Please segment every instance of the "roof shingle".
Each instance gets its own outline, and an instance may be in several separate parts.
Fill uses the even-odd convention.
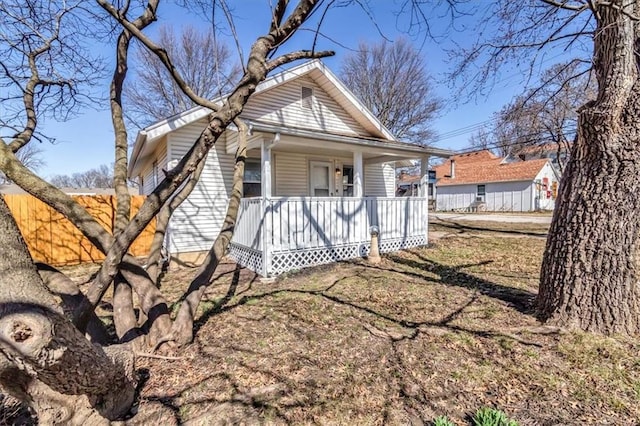
[[[435,167],[436,172],[437,186],[457,185],[479,183],[501,182],[510,181],[526,181],[533,180],[538,174],[542,168],[549,160],[547,159],[541,159],[506,163],[502,164],[502,158],[498,157],[486,150],[467,154],[462,154],[453,156],[441,165]],[[455,177],[451,178],[450,174],[451,170],[451,159],[455,160]]]

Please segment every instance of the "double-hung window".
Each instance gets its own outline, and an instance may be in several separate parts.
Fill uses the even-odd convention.
[[[246,159],[245,164],[243,187],[243,197],[257,197],[261,196],[261,163],[259,160],[251,159]]]

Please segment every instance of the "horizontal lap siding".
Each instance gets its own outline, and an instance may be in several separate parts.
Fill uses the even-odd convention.
[[[372,196],[393,197],[395,194],[395,168],[393,163],[381,163],[379,164],[374,164],[366,165],[365,168],[364,190],[365,196]]]
[[[145,170],[140,174],[143,177],[142,194],[147,195],[151,193],[164,177],[163,168],[165,171],[168,162],[167,157],[167,148],[166,143],[162,143],[161,142],[153,157],[156,158],[156,164],[153,168],[153,162],[150,162]],[[154,181],[154,174],[156,178]]]
[[[304,154],[282,153],[279,152],[274,154],[275,172],[275,187],[274,195],[281,196],[305,196],[309,195],[308,173],[308,160]]]
[[[169,235],[169,245],[171,253],[208,250],[219,232],[223,223],[232,186],[234,162],[234,156],[226,153],[226,148],[223,140],[219,140],[209,152],[200,180],[190,195],[173,214],[170,224]],[[176,131],[169,136],[169,149],[172,161],[181,159],[190,148],[205,126],[205,122],[201,120]]]
[[[359,135],[366,136],[370,134],[330,96],[307,75],[289,83],[255,95],[250,99],[243,112],[242,117],[285,126],[303,128],[307,130],[319,130],[348,135]],[[301,108],[301,86],[313,88],[313,104],[311,109]]]

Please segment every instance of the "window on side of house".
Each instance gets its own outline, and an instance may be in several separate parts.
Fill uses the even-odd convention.
[[[485,196],[486,194],[486,190],[485,185],[477,185],[477,198],[483,201],[484,201]]]
[[[353,166],[349,165],[343,165],[342,176],[342,181],[343,191],[342,196],[347,197],[352,197],[354,194],[354,170]]]
[[[246,159],[245,164],[244,176],[243,185],[243,196],[248,198],[249,197],[257,197],[261,196],[261,161],[254,159]]]
[[[309,87],[303,86],[301,88],[301,104],[303,109],[312,109],[313,105],[313,89]]]

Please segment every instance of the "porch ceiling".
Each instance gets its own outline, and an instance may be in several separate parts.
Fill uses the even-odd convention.
[[[351,153],[359,151],[369,153],[373,156],[392,156],[408,158],[419,158],[423,156],[450,157],[454,152],[441,148],[429,147],[396,141],[371,138],[365,138],[321,132],[251,121],[249,125],[253,134],[261,133],[266,141],[273,141],[275,133],[280,135],[280,143],[296,144],[308,147],[320,146],[326,149],[344,150]]]
[[[281,135],[279,140],[271,149],[275,152],[287,152],[300,153],[313,156],[322,156],[352,158],[355,151],[361,151],[363,154],[364,163],[376,163],[419,159],[428,153],[415,150],[410,151],[399,149],[395,146],[360,146],[349,143],[289,135]],[[261,133],[265,141],[270,141],[274,139],[274,133]]]

